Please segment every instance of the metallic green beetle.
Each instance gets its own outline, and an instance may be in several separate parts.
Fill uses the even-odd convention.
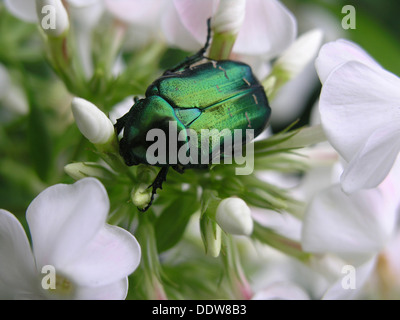
[[[124,130],[123,136],[120,142],[120,153],[128,166],[142,164],[149,164],[158,166],[162,168],[151,186],[153,188],[151,201],[144,211],[150,207],[157,189],[162,187],[169,167],[181,172],[186,168],[200,168],[209,167],[197,160],[190,163],[180,163],[176,154],[172,155],[176,162],[150,163],[146,153],[154,142],[148,140],[148,133],[153,129],[160,129],[167,137],[167,143],[171,144],[170,123],[175,123],[178,134],[183,132],[183,139],[172,138],[172,143],[176,144],[173,152],[177,152],[190,138],[184,134],[189,130],[200,135],[203,129],[215,129],[221,131],[227,128],[233,137],[235,129],[243,129],[241,140],[242,144],[246,142],[246,129],[253,129],[254,137],[260,134],[265,128],[268,122],[271,112],[265,92],[262,86],[253,74],[250,66],[240,62],[228,60],[218,61],[209,59],[203,56],[210,42],[210,24],[208,20],[208,34],[205,46],[193,56],[187,58],[175,68],[168,70],[147,88],[144,100],[135,98],[135,103],[128,113],[118,120],[115,126],[117,134]],[[165,146],[166,159],[171,159],[170,146]],[[215,151],[210,148],[206,150],[211,159]],[[204,150],[200,150],[199,157],[204,154]],[[224,145],[222,140],[219,149]],[[202,146],[200,141],[197,148]],[[198,63],[205,59],[205,63]]]

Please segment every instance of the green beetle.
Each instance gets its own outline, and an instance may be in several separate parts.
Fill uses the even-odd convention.
[[[145,211],[150,207],[157,189],[161,187],[166,178],[169,166],[181,173],[186,168],[203,168],[208,167],[209,160],[205,165],[203,160],[205,152],[210,160],[215,156],[215,150],[211,147],[201,149],[203,140],[195,142],[200,151],[189,163],[180,161],[177,152],[193,138],[186,133],[190,131],[199,134],[206,129],[216,129],[220,132],[227,129],[233,139],[235,129],[239,129],[243,132],[240,139],[241,144],[246,143],[246,129],[252,129],[254,137],[260,134],[267,125],[271,112],[265,92],[262,86],[253,74],[250,66],[240,62],[228,60],[217,61],[204,57],[210,41],[210,20],[208,20],[208,34],[206,44],[201,50],[172,69],[168,70],[147,88],[144,100],[135,98],[134,104],[130,111],[118,120],[115,126],[117,135],[124,129],[122,138],[119,143],[120,154],[128,166],[137,165],[142,163],[162,167],[152,185],[152,196],[149,205],[141,211]],[[167,136],[164,159],[169,159],[163,163],[155,163],[149,160],[147,152],[153,143],[147,136],[154,129],[159,129]],[[170,124],[174,122],[179,138],[171,137]],[[224,136],[217,147],[219,152],[224,145]],[[171,151],[171,143],[176,145]],[[219,157],[225,156],[220,152]]]

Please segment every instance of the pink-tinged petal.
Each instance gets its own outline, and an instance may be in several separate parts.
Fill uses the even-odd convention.
[[[400,115],[399,111],[400,103],[400,79],[393,74],[382,69],[372,68],[360,62],[350,61],[340,66],[331,73],[322,88],[319,106],[323,128],[329,141],[345,160],[349,162],[365,143],[373,132],[380,128],[385,127],[389,124],[400,124]]]
[[[166,40],[169,45],[173,47],[178,47],[184,50],[191,51],[195,51],[201,48],[201,44],[192,35],[183,25],[175,6],[172,5],[167,7],[165,13],[162,18],[161,23],[162,29]],[[203,43],[205,43],[206,35],[204,35]]]
[[[377,68],[381,68],[379,64],[365,51],[361,47],[354,43],[343,39],[339,39],[339,40],[325,44],[321,49],[317,58],[315,62],[316,69],[320,79],[323,84],[328,77],[331,72],[340,65],[349,61],[357,61],[365,64],[371,67]]]
[[[286,282],[279,282],[270,285],[266,288],[259,291],[252,297],[252,300],[308,300],[310,299],[307,293],[303,289],[296,285],[292,283]]]
[[[79,289],[73,299],[80,300],[123,300],[126,298],[128,290],[128,278],[123,279],[107,285],[95,287],[79,287]]]
[[[400,287],[400,253],[399,255],[400,249],[400,230],[396,234],[385,249],[381,254],[379,258],[381,263],[377,265],[379,266],[377,270],[383,278],[388,280],[391,285]]]
[[[246,11],[244,21],[232,51],[237,53],[244,54],[258,55],[262,54],[270,58],[274,57],[289,47],[295,39],[297,34],[297,23],[293,14],[282,4],[276,0],[252,0],[246,2]]]
[[[376,262],[376,258],[374,257],[364,262],[357,266],[355,266],[353,270],[351,265],[350,268],[352,269],[346,269],[347,266],[344,265],[342,271],[342,275],[325,293],[322,299],[325,300],[344,300],[355,299],[359,297],[363,288],[366,283],[370,278]],[[351,276],[354,274],[355,278],[354,287],[349,286],[346,278]],[[349,273],[354,271],[353,274]]]
[[[347,193],[352,193],[359,190],[377,187],[386,177],[389,173],[397,157],[400,150],[400,128],[397,123],[395,126],[390,125],[377,129],[369,138],[366,143],[350,162],[342,174],[341,179],[342,189]]]
[[[38,195],[32,202],[28,208],[27,213],[27,220],[31,231],[33,247],[38,269],[45,265],[53,265],[56,269],[63,266],[73,260],[81,254],[82,250],[97,234],[104,226],[109,209],[109,202],[106,190],[100,182],[93,178],[86,178],[80,180],[72,185],[59,184],[48,188]]]
[[[359,191],[349,196],[342,192],[340,185],[338,184],[319,192],[311,202],[308,208],[304,221],[302,233],[302,245],[304,250],[308,252],[319,253],[335,253],[347,258],[350,257],[354,258],[358,255],[362,257],[369,257],[380,251],[384,246],[392,234],[396,219],[398,205],[392,203],[395,199],[389,201],[390,189],[384,188],[379,188],[368,190]]]
[[[217,6],[219,1],[213,0],[194,0],[190,1],[184,0],[173,0],[174,5],[178,14],[179,19],[182,24],[198,44],[197,50],[205,43],[207,35],[207,19],[212,17],[212,15],[216,12]],[[176,44],[179,46],[184,45],[183,40]]]
[[[36,12],[36,5],[35,0],[4,0],[4,3],[6,7],[10,12],[12,14],[16,17],[24,21],[29,22],[35,23],[39,20],[38,19]]]
[[[134,271],[139,266],[141,255],[141,250],[137,241],[131,233],[119,227],[106,225],[89,243],[80,250],[80,254],[72,261],[62,267],[61,272],[67,275],[73,282],[83,286],[87,286],[91,287],[107,285],[120,280],[126,277]]]
[[[28,239],[22,226],[15,216],[7,211],[0,209],[0,298],[5,299],[15,298],[17,295],[30,294],[35,290],[37,275],[33,256]]]
[[[145,26],[153,26],[159,22],[160,16],[163,12],[163,8],[166,2],[162,0],[105,0],[105,5],[109,12],[110,12],[117,18],[127,23],[136,25]]]

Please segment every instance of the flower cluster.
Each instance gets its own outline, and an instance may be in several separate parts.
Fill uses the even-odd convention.
[[[0,29],[9,24],[14,31],[2,41],[17,54],[0,51],[0,123],[5,123],[5,129],[0,128],[0,137],[10,136],[7,147],[17,161],[0,159],[0,179],[4,174],[10,182],[4,187],[18,185],[30,202],[10,202],[0,206],[16,210],[0,210],[0,299],[296,299],[393,298],[399,293],[400,281],[398,252],[400,235],[398,224],[400,199],[399,126],[399,78],[385,69],[356,43],[342,39],[330,41],[324,33],[325,25],[300,30],[294,14],[279,0],[204,0],[200,1],[126,0],[5,0],[0,5]],[[296,81],[312,83],[306,72],[315,71],[321,83],[319,99],[312,111],[314,116],[304,128],[290,121],[301,108],[301,101],[291,102],[285,129],[268,128],[245,148],[252,150],[254,173],[243,175],[234,174],[241,164],[212,164],[206,169],[171,165],[159,168],[143,161],[129,167],[121,145],[126,133],[135,133],[140,128],[124,126],[133,117],[129,110],[143,107],[138,97],[150,93],[145,89],[158,77],[183,72],[180,64],[190,53],[198,51],[205,60],[212,61],[227,60],[242,61],[250,66],[265,92],[272,110],[270,123],[279,122],[283,111],[278,108],[279,95],[302,96],[290,86]],[[12,142],[25,134],[29,145],[25,150]]]

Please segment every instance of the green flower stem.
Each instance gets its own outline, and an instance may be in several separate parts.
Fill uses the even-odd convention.
[[[225,33],[216,33],[213,35],[213,39],[209,53],[209,58],[215,60],[220,60],[229,59],[232,49],[236,39],[236,35],[235,34]]]
[[[129,177],[136,184],[137,180],[131,172],[128,167],[124,162],[122,158],[119,154],[118,143],[117,137],[114,135],[108,143],[102,144],[95,144],[95,146],[100,155],[103,159],[112,169],[125,175]]]
[[[127,28],[126,24],[120,21],[115,20],[112,27],[102,39],[105,41],[101,41],[101,54],[96,61],[96,65],[92,79],[90,81],[90,87],[93,92],[105,92],[108,88],[109,83],[112,78],[112,69],[124,40]]]
[[[317,125],[311,127],[305,128],[299,131],[296,135],[279,145],[279,148],[286,148],[290,149],[295,148],[301,148],[323,142],[327,141],[327,138],[325,134],[321,125]]]
[[[325,134],[321,125],[318,125],[310,127],[304,128],[282,134],[282,137],[278,134],[268,139],[261,141],[255,143],[255,152],[256,156],[269,155],[278,152],[291,151],[294,149],[298,149],[303,148],[307,146],[311,146],[328,140]],[[276,143],[272,141],[277,139]]]
[[[216,221],[216,211],[221,199],[218,198],[216,191],[205,189],[202,194],[201,202],[200,229],[201,235],[205,250],[205,253],[210,255],[213,257],[218,257],[220,253],[221,247],[221,230],[219,226]]]
[[[271,72],[262,82],[262,84],[270,101],[274,100],[275,97],[278,92],[282,86],[286,84],[291,78],[290,73],[280,67],[274,66]]]
[[[141,246],[142,257],[141,260],[141,268],[144,274],[144,278],[143,279],[145,283],[144,287],[146,292],[147,298],[151,300],[166,300],[167,297],[163,287],[161,278],[162,274],[162,268],[158,258],[157,244],[154,229],[146,214],[139,214],[139,224],[136,236]]]
[[[47,37],[47,45],[49,58],[51,65],[55,71],[60,77],[70,92],[77,94],[81,96],[86,96],[86,86],[84,85],[85,81],[84,82],[83,74],[79,73],[74,65],[73,56],[69,41],[67,34],[64,34],[58,37]]]
[[[270,246],[297,259],[301,261],[306,262],[311,258],[311,254],[302,251],[301,244],[297,242],[280,235],[276,233],[272,230],[268,228],[266,228],[255,222],[253,231],[252,238]]]
[[[243,271],[238,251],[236,244],[232,238],[232,236],[225,233],[223,233],[222,239],[224,246],[225,251],[224,254],[221,254],[226,272],[227,277],[232,289],[232,293],[235,298],[241,300],[247,300],[251,299],[253,293]]]
[[[217,192],[213,190],[208,189],[204,189],[202,193],[201,202],[201,213],[202,217],[205,214],[211,219],[215,221],[216,211],[217,208],[222,199],[219,198]]]

